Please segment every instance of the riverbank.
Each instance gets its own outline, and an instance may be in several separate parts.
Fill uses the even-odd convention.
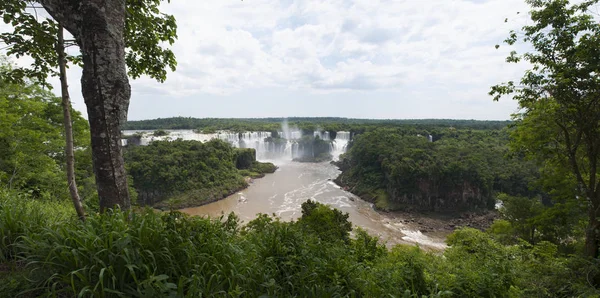
[[[448,234],[459,228],[468,227],[484,231],[491,226],[493,222],[498,216],[498,211],[476,211],[447,214],[426,213],[394,211],[377,211],[384,214],[389,217],[406,224],[425,234],[435,236]]]
[[[436,251],[443,250],[446,246],[444,242],[446,236],[424,235],[412,224],[406,224],[392,217],[374,210],[371,203],[359,199],[347,192],[331,181],[339,174],[339,170],[328,162],[318,163],[301,163],[289,161],[277,161],[279,169],[273,174],[257,180],[249,187],[224,199],[198,207],[181,209],[181,212],[192,215],[207,216],[215,218],[233,212],[238,216],[242,223],[247,223],[257,218],[257,214],[273,214],[284,221],[297,220],[302,214],[301,205],[308,199],[325,204],[349,214],[349,221],[355,226],[367,231],[370,235],[378,237],[388,248],[398,244],[417,244],[423,248],[429,248]]]
[[[189,191],[181,194],[178,194],[165,200],[155,204],[152,207],[162,211],[175,210],[194,207],[197,207],[212,203],[223,199],[249,187],[251,185],[246,181],[254,179],[249,177],[244,177],[244,183],[234,188],[226,189],[223,191],[211,189],[201,189]]]
[[[362,200],[373,203],[373,209],[377,212],[390,218],[397,222],[404,224],[424,234],[444,237],[455,230],[464,227],[474,228],[483,231],[490,227],[495,219],[499,216],[497,210],[487,210],[447,212],[426,212],[405,210],[407,211],[389,210],[394,208],[385,208],[393,205],[385,193],[378,192],[368,197],[363,194],[355,192],[353,185],[346,184],[340,179],[341,175],[332,180],[337,185],[342,189],[353,194]],[[339,163],[332,162],[341,172],[343,169]]]
[[[279,168],[271,163],[253,162],[252,168],[237,171],[243,176],[243,179],[232,183],[207,188],[195,189],[170,196],[169,198],[152,205],[152,207],[163,211],[170,210],[174,210],[187,208],[198,207],[222,200],[247,188],[253,183],[255,179],[259,179],[264,177],[268,174],[274,173]]]

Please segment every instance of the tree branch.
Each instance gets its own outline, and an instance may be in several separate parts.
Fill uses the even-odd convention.
[[[57,0],[36,0],[36,2],[40,3],[44,8],[52,17],[55,20],[63,26],[69,33],[77,38],[79,35],[77,23],[82,22],[82,17],[79,8],[81,1]]]
[[[576,146],[574,149],[569,134],[567,127],[562,124],[559,121],[555,120],[555,122],[563,132],[565,135],[566,148],[567,152],[567,156],[572,168],[576,175],[578,183],[586,188],[584,191],[587,193],[587,185],[584,180],[580,171],[576,158]]]

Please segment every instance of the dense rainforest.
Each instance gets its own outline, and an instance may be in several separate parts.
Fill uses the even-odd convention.
[[[509,155],[507,128],[500,130],[482,130],[446,128],[441,127],[428,131],[400,128],[380,128],[356,136],[347,153],[343,155],[337,163],[343,172],[335,181],[365,199],[373,201],[377,208],[390,211],[397,210],[446,212],[479,209],[494,209],[498,192],[516,196],[541,196],[542,192],[536,190],[531,184],[538,176],[538,169],[534,163],[516,155]]]
[[[220,130],[225,130],[238,132],[255,131],[280,131],[282,122],[286,121],[289,127],[297,127],[302,130],[311,131],[319,130],[334,131],[363,132],[371,128],[405,126],[425,128],[440,127],[451,127],[462,128],[469,127],[475,129],[500,129],[508,125],[511,121],[486,121],[439,119],[416,119],[412,120],[396,119],[361,119],[326,117],[313,118],[309,117],[269,118],[207,118],[203,119],[187,117],[173,117],[149,120],[127,121],[122,125],[122,129],[127,130],[183,129],[194,129],[206,133],[211,133]]]
[[[207,142],[175,140],[171,141],[155,141],[146,146],[128,146],[124,155],[127,169],[132,178],[133,186],[137,190],[139,203],[163,209],[177,209],[201,205],[223,198],[248,186],[245,177],[257,178],[262,177],[266,173],[273,173],[277,168],[271,163],[263,163],[256,161],[256,153],[254,149],[246,149],[234,148],[227,142],[216,139]]]
[[[76,112],[73,116],[77,182],[88,216],[78,218],[69,199],[64,163],[61,102],[41,86],[40,75],[10,81],[11,66],[0,65],[0,295],[4,297],[291,297],[600,297],[600,119],[599,82],[600,28],[595,11],[599,1],[528,0],[530,22],[519,32],[510,32],[505,44],[527,43],[528,53],[511,52],[507,62],[528,61],[532,66],[519,81],[492,86],[490,94],[497,100],[505,94],[518,101],[520,109],[507,129],[506,123],[434,120],[420,124],[412,120],[361,120],[311,119],[312,124],[291,118],[292,124],[307,130],[353,131],[355,138],[339,164],[343,172],[338,182],[374,202],[379,209],[445,210],[498,207],[501,218],[485,231],[461,227],[448,236],[444,251],[426,251],[416,246],[398,245],[389,249],[375,237],[348,222],[348,214],[311,200],[304,201],[300,219],[288,222],[264,214],[244,225],[234,214],[217,218],[191,217],[176,211],[163,212],[148,208],[122,206],[97,193],[112,182],[120,184],[116,192],[129,201],[124,175],[114,176],[122,168],[120,133],[107,140],[100,129],[117,132],[129,99],[122,26],[107,26],[114,31],[107,44],[93,42],[109,33],[105,30],[77,37],[85,41],[83,67],[89,71],[99,61],[121,61],[98,72],[87,72],[83,82],[92,130]],[[243,176],[259,176],[273,166],[256,164],[253,150],[235,150],[221,141],[202,143],[179,141],[127,149],[129,178],[135,188],[168,196],[197,187],[226,191],[222,180],[236,182]],[[106,14],[124,22],[126,5],[104,10],[85,1],[87,11],[101,22],[82,21],[80,12],[66,13],[80,2],[42,1],[56,16],[79,34],[90,25],[107,21]],[[232,119],[205,119],[207,126],[190,121],[192,129],[212,131],[223,129],[272,131],[276,126],[274,120],[245,119],[256,124],[251,129]],[[4,1],[0,6],[4,21],[19,25],[37,23],[32,17],[22,24],[16,19],[26,2]],[[130,68],[134,77],[142,74],[149,65],[156,66],[151,76],[164,79],[164,60],[146,56],[145,64]],[[138,34],[155,42],[172,41],[175,33],[169,30],[165,35]],[[91,88],[96,83],[120,94],[114,98],[97,99],[102,88]],[[168,30],[175,22],[164,23],[159,16],[152,22],[141,22],[150,30],[161,24]],[[158,0],[148,10],[128,8],[133,21],[140,22],[138,11],[157,11]],[[115,168],[98,168],[105,153],[111,153]],[[119,111],[98,120],[103,105]],[[46,22],[36,28],[55,33],[57,24]],[[89,53],[97,53],[100,46],[111,49],[92,62]],[[173,53],[158,50],[159,55],[174,65]],[[31,44],[49,39],[50,46],[42,49],[53,52],[52,38],[31,40]],[[35,47],[34,58],[44,60],[45,52]],[[20,30],[22,35],[41,33],[35,30]],[[132,60],[141,46],[134,41]],[[167,191],[151,188],[161,182]],[[93,177],[99,171],[110,179]],[[122,55],[111,60],[107,52]],[[131,46],[131,27],[126,36]],[[158,169],[151,161],[164,164]],[[198,197],[215,197],[206,193]]]

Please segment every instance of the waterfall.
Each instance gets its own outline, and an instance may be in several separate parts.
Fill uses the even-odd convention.
[[[336,137],[332,143],[333,148],[332,153],[334,160],[340,159],[339,158],[339,156],[345,152],[346,152],[347,146],[351,138],[351,136],[350,132],[340,131],[338,131]]]
[[[239,133],[223,131],[217,133],[216,137],[222,140],[229,142],[233,146],[237,148],[252,148],[256,150],[257,158],[260,160],[269,159],[269,153],[276,148],[270,146],[265,141],[266,138],[271,137],[271,132],[249,132]]]
[[[305,153],[311,154],[312,147],[303,148],[305,147],[298,142],[302,136],[302,131],[296,127],[289,127],[286,121],[282,125],[282,131],[278,132],[280,138],[272,138],[271,132],[246,132],[240,133],[228,131],[221,131],[211,134],[198,133],[192,130],[166,130],[170,133],[165,136],[154,136],[152,130],[129,130],[123,131],[123,136],[141,135],[140,140],[140,145],[147,145],[151,142],[157,140],[174,140],[179,139],[206,142],[212,139],[220,139],[229,143],[234,147],[239,148],[252,148],[256,150],[256,155],[258,160],[282,160],[289,161],[304,154],[304,150],[310,150]],[[350,133],[342,131],[332,134],[334,139],[330,139],[330,132],[326,131],[315,131],[313,136],[318,137],[326,141],[331,141],[330,151],[335,161],[338,159],[340,154],[344,153],[351,138]],[[124,138],[123,145],[129,143]]]
[[[330,139],[329,132],[327,131],[315,131],[313,135],[315,136],[313,137],[317,137],[317,136],[323,140],[329,141]]]

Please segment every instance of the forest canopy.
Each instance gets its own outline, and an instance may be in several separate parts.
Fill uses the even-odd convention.
[[[281,131],[281,125],[285,120],[290,127],[296,126],[300,129],[312,130],[341,131],[352,131],[361,132],[374,127],[383,127],[410,126],[423,128],[440,127],[450,127],[463,128],[470,127],[474,129],[499,129],[508,125],[511,121],[489,121],[467,120],[435,119],[360,119],[329,117],[300,117],[278,118],[207,118],[173,117],[148,120],[128,121],[121,126],[122,129],[127,130],[170,129],[195,129],[199,131],[212,132],[219,130],[228,130],[237,132],[256,131]]]

